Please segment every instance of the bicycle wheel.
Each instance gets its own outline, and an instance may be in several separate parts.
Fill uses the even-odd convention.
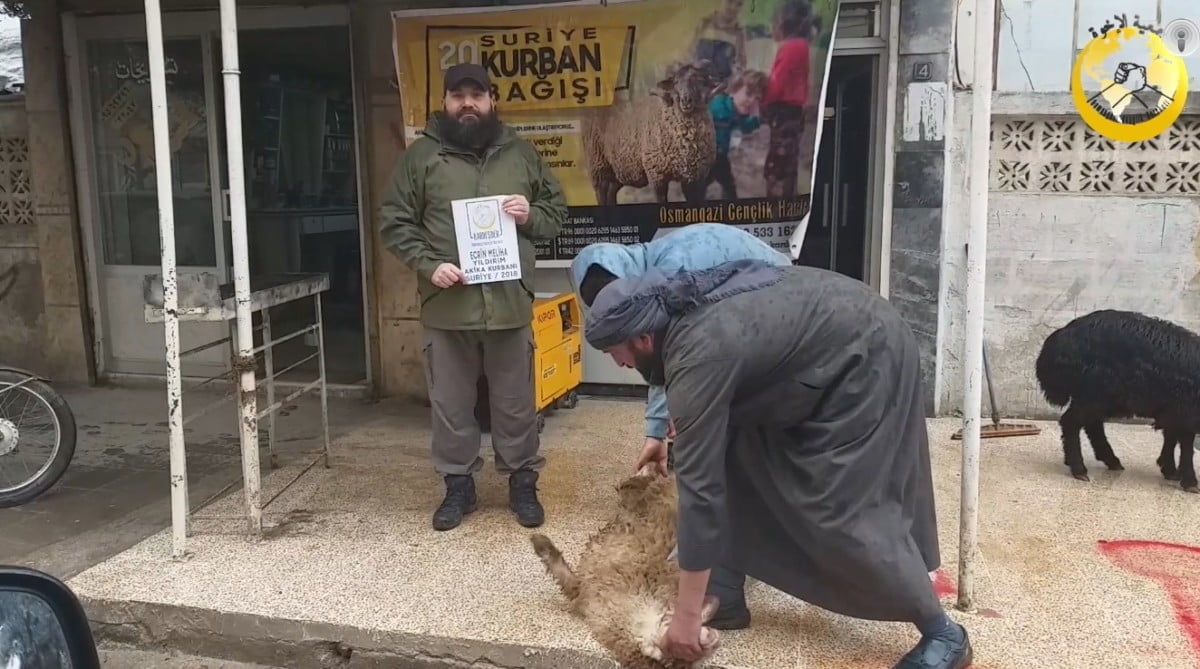
[[[15,372],[0,370],[0,508],[16,506],[30,501],[49,489],[62,477],[74,454],[76,443],[76,424],[72,411],[64,399],[52,388],[43,382]],[[14,385],[23,382],[18,388]]]

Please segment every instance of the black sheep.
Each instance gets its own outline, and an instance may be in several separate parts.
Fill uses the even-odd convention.
[[[1060,418],[1065,463],[1077,480],[1089,481],[1081,451],[1080,428],[1086,432],[1096,457],[1111,470],[1124,469],[1105,436],[1103,424],[1108,419],[1137,417],[1153,419],[1155,428],[1163,430],[1164,444],[1157,462],[1166,480],[1180,480],[1184,490],[1200,494],[1193,462],[1195,433],[1200,429],[1200,335],[1167,321],[1128,311],[1100,310],[1075,319],[1048,336],[1036,361],[1036,376],[1048,402],[1057,407],[1069,406]],[[1180,444],[1179,467],[1174,466],[1174,444]]]

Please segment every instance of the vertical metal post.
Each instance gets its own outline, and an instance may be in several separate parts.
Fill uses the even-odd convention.
[[[273,362],[273,339],[270,314],[270,307],[260,310],[262,320],[265,373],[266,377],[266,390],[268,407],[273,407],[275,402],[275,374]],[[276,412],[273,408],[268,414],[267,440],[269,468],[274,469],[278,468],[278,462],[274,447],[276,431]]]
[[[172,528],[172,558],[179,559],[186,555],[187,530],[189,509],[186,456],[182,419],[182,393],[178,307],[178,290],[173,210],[173,187],[171,177],[171,158],[165,64],[161,10],[158,0],[145,0],[148,57],[149,63],[156,185],[159,217],[164,310],[165,359],[166,364]]]
[[[978,510],[981,437],[982,368],[987,242],[990,137],[995,0],[975,0],[975,56],[973,65],[969,175],[970,192],[965,313],[963,425],[961,471],[959,570],[957,607],[962,610],[973,610],[978,540]]]
[[[323,439],[323,459],[325,468],[329,468],[329,450],[330,444],[327,399],[327,385],[325,353],[323,316],[322,311],[322,293],[318,292],[314,296],[314,300],[317,331],[319,372],[320,378],[320,396],[322,417]]]
[[[257,407],[253,329],[251,306],[245,197],[243,145],[236,0],[220,0],[220,17],[227,153],[227,167],[229,174],[230,206],[238,353],[234,369],[240,374],[239,403],[243,479],[249,531],[258,536],[262,529],[261,478],[259,456]]]

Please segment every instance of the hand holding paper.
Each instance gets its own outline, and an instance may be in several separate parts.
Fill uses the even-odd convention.
[[[502,201],[502,210],[514,218],[515,223],[519,226],[523,226],[528,223],[530,208],[529,202],[525,196],[517,194],[508,196]]]
[[[457,283],[465,283],[465,274],[457,267],[451,263],[442,263],[436,268],[431,277],[431,282],[439,288],[445,289]]]

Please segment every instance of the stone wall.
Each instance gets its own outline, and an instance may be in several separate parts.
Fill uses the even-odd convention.
[[[44,305],[37,231],[34,222],[30,175],[28,132],[24,97],[8,96],[0,99],[0,363],[38,369],[44,368]]]
[[[32,219],[40,268],[39,280],[43,309],[42,366],[36,370],[59,382],[84,383],[94,381],[95,371],[89,313],[84,288],[84,271],[78,215],[66,89],[62,29],[58,0],[39,0],[31,19],[23,22],[23,45],[26,80],[25,109],[27,115],[29,163],[28,174],[32,203]]]

